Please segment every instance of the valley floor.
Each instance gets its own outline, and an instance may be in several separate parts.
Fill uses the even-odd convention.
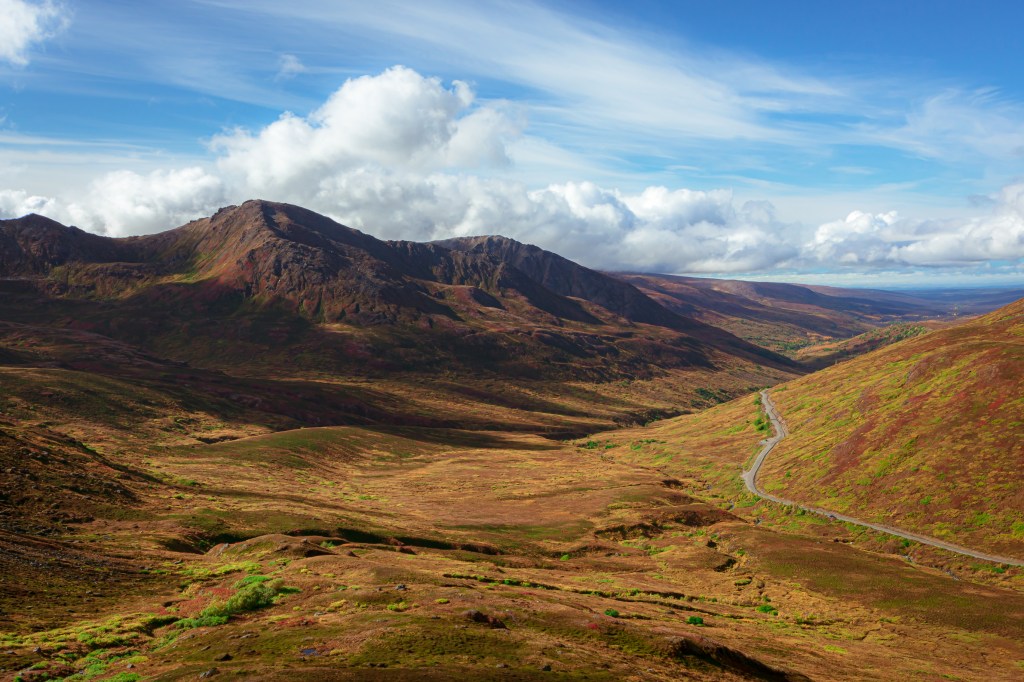
[[[861,536],[842,526],[769,506],[744,493],[739,474],[762,439],[751,396],[701,414],[565,442],[528,434],[407,427],[348,426],[298,429],[209,444],[168,446],[122,454],[113,462],[127,498],[116,510],[61,523],[41,533],[3,533],[0,665],[12,679],[172,680],[222,676],[244,679],[515,679],[1014,680],[1024,671],[1024,605],[1019,568],[989,577],[957,569],[962,580],[886,553],[885,539]]]

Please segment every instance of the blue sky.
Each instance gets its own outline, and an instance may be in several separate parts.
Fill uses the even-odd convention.
[[[1015,34],[1024,23],[1024,4],[1013,2],[729,2],[390,2],[183,0],[172,2],[0,0],[0,218],[33,211],[114,236],[162,230],[252,196],[301,203],[380,237],[422,239],[489,232],[533,242],[595,267],[863,283],[1024,282],[1024,42]]]

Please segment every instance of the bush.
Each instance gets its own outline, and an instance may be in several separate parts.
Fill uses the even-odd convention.
[[[273,579],[268,576],[262,575],[250,575],[235,583],[234,588],[239,589],[252,584],[267,582]]]
[[[205,609],[195,618],[182,619],[176,624],[180,628],[190,628],[221,625],[227,622],[230,617],[239,613],[252,611],[267,607],[274,603],[277,596],[294,590],[285,588],[281,580],[259,580],[251,581],[247,578],[238,583],[239,590],[225,602],[212,604]],[[248,578],[265,578],[265,576],[251,576]]]
[[[704,621],[702,617],[698,616],[690,616],[686,620],[687,624],[700,626],[704,625]]]
[[[616,609],[609,608],[604,611],[604,614],[610,617],[617,618],[621,615],[620,614]]]

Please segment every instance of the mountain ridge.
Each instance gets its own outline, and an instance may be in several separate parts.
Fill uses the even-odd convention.
[[[399,337],[418,329],[419,345],[438,361],[446,356],[459,362],[473,358],[547,364],[551,371],[578,372],[583,365],[607,376],[658,373],[664,366],[719,368],[737,363],[791,373],[801,372],[798,364],[712,326],[680,316],[660,306],[631,285],[535,247],[495,238],[504,249],[453,249],[443,244],[380,240],[301,207],[253,199],[159,234],[114,239],[92,235],[48,221],[41,249],[29,237],[37,218],[0,222],[6,261],[18,265],[9,272],[34,279],[50,301],[87,303],[104,318],[100,328],[116,329],[136,343],[175,334],[170,319],[184,314],[181,324],[195,328],[198,321],[250,315],[294,316],[289,326],[306,325],[305,338],[325,325],[342,324],[347,329],[378,329],[373,342],[391,347],[408,343]],[[127,324],[111,307],[130,306],[139,324]],[[167,309],[167,319],[153,319],[152,311]],[[313,352],[323,357],[324,337]],[[78,241],[89,247],[76,251]]]

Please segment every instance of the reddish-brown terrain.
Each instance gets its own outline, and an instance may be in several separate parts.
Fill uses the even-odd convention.
[[[803,379],[806,367],[697,318],[675,312],[630,284],[512,240],[492,236],[428,244],[380,241],[293,205],[251,201],[162,234],[117,240],[94,236],[34,215],[0,225],[0,674],[11,680],[335,679],[340,680],[746,680],[1015,680],[1024,668],[1024,579],[1019,568],[987,565],[772,505],[745,493],[740,475],[766,433],[755,390],[771,384],[795,439],[824,430],[795,398],[848,400],[845,365],[871,385],[854,421],[824,411],[837,429],[916,425],[881,369],[916,361],[915,386],[937,386],[970,350],[987,389],[959,377],[963,392],[992,397],[982,417],[947,401],[944,414],[957,443],[981,434],[1010,433],[998,443],[1013,456],[1012,418],[1021,371],[1010,355],[1020,310],[1011,307],[961,327],[924,334]],[[986,436],[973,438],[968,495],[986,478],[1005,511],[1021,486]],[[985,523],[949,514],[948,524],[971,524],[971,539],[984,543]],[[803,325],[791,310],[777,334]],[[800,314],[815,317],[829,299],[816,300]],[[891,321],[871,308],[865,326]],[[792,463],[794,484],[811,480]],[[1011,550],[1003,534],[991,546]],[[948,513],[956,500],[936,497]],[[899,468],[901,486],[914,477]]]

